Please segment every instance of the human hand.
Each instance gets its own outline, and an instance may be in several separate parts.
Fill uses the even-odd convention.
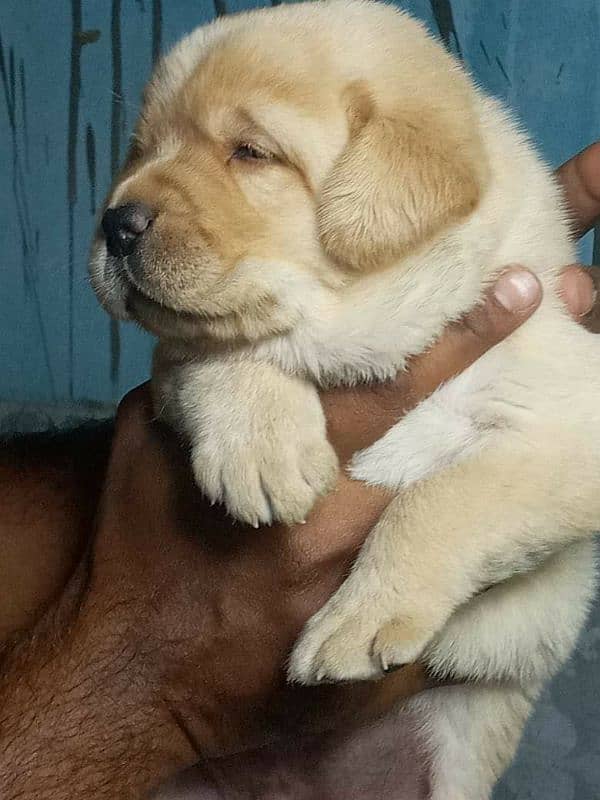
[[[557,172],[557,177],[562,186],[567,204],[571,211],[574,235],[579,237],[588,232],[600,216],[600,142],[596,142],[562,165]],[[580,265],[574,265],[563,272],[561,291],[564,300],[572,315],[593,333],[600,333],[600,304],[598,300],[598,290],[600,286],[600,267],[585,268]]]

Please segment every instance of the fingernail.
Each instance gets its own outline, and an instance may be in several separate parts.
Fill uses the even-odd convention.
[[[593,310],[597,303],[598,297],[598,292],[595,286],[592,292],[591,300],[588,304],[588,309],[580,316],[585,316]]]
[[[388,665],[383,666],[383,671],[385,675],[391,674],[402,669],[407,666],[407,664],[399,663],[386,664]]]
[[[575,283],[568,286],[565,294],[565,301],[574,316],[578,317],[582,317],[588,314],[595,305],[597,297],[597,293],[591,276],[581,269],[579,278]]]
[[[531,307],[538,299],[541,292],[539,283],[534,274],[526,270],[517,268],[506,272],[500,276],[494,288],[494,298],[505,310],[513,312],[523,310]]]

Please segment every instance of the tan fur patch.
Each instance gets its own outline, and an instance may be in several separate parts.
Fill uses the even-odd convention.
[[[377,89],[364,82],[357,82],[346,89],[350,136],[348,145],[336,162],[321,191],[318,213],[319,227],[325,249],[339,264],[359,269],[387,266],[469,215],[477,205],[487,181],[487,167],[474,113],[465,90],[464,76],[456,71],[441,75],[447,95],[446,102],[438,107],[427,98],[427,103],[410,96],[394,102],[387,99],[383,111],[376,104]],[[425,71],[425,83],[432,78],[431,72]]]

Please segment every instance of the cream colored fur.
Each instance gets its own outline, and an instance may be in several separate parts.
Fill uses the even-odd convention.
[[[461,67],[408,16],[382,4],[337,0],[264,10],[222,19],[191,34],[163,61],[149,86],[131,157],[107,202],[111,206],[142,199],[157,211],[154,226],[138,258],[114,259],[98,235],[91,260],[92,281],[102,302],[115,317],[131,315],[159,336],[153,383],[158,411],[190,440],[195,477],[211,500],[224,502],[233,515],[252,524],[301,521],[335,478],[337,465],[327,437],[315,386],[391,377],[476,302],[501,268],[516,261],[536,271],[546,291],[541,308],[522,328],[412,411],[374,445],[354,458],[353,477],[397,490],[397,495],[367,540],[347,581],[306,627],[290,659],[290,679],[303,682],[378,677],[385,668],[421,658],[437,673],[481,680],[483,685],[440,688],[410,702],[423,720],[422,734],[433,756],[433,800],[484,800],[512,757],[538,691],[572,652],[596,584],[591,534],[600,521],[600,351],[594,339],[567,316],[554,291],[558,270],[576,258],[559,192],[549,171],[502,106],[476,89]],[[235,148],[249,142],[271,154],[264,162],[237,162]]]

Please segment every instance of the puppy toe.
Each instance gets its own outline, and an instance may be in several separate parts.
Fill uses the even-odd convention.
[[[396,619],[385,624],[377,631],[372,644],[372,655],[379,665],[382,671],[386,673],[396,670],[419,659],[431,637],[431,633],[404,620]]]

